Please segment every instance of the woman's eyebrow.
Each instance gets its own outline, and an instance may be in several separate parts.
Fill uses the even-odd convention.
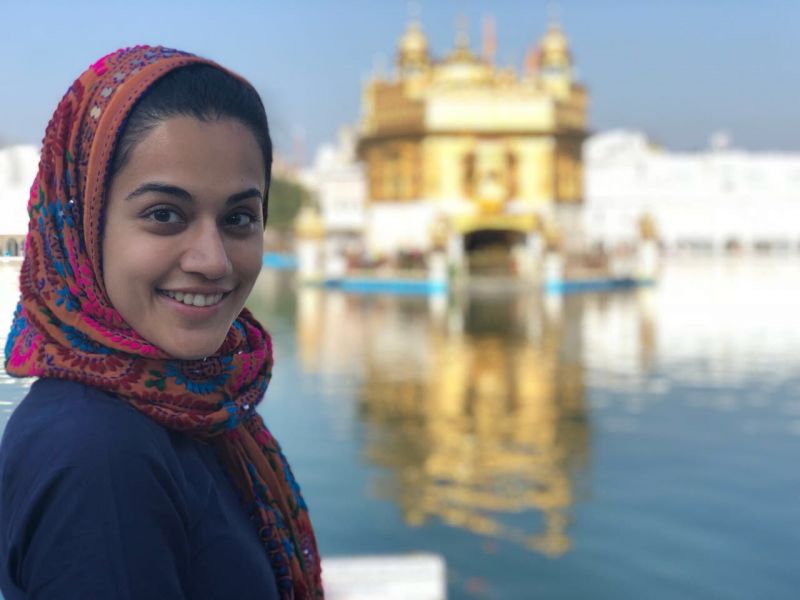
[[[170,195],[182,200],[190,202],[194,200],[191,194],[182,188],[172,185],[154,182],[150,182],[141,185],[127,196],[126,201],[151,192]],[[257,188],[250,188],[232,195],[227,199],[226,204],[231,205],[250,198],[257,198],[263,202],[263,196],[261,191]]]
[[[256,188],[249,188],[249,189],[236,193],[230,196],[226,202],[229,205],[234,204],[253,197],[257,198],[263,202],[263,198],[262,194],[260,190]]]
[[[189,192],[179,187],[172,185],[152,182],[143,184],[138,187],[126,197],[126,200],[130,200],[144,194],[152,192],[170,195],[186,201],[192,201],[193,199]]]

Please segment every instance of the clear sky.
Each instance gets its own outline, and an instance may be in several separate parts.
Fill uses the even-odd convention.
[[[800,150],[800,1],[792,0],[532,0],[420,0],[421,21],[436,56],[451,49],[458,14],[468,16],[473,47],[479,49],[481,16],[494,14],[497,33],[497,63],[520,67],[526,48],[542,35],[554,3],[562,26],[571,41],[580,79],[591,89],[591,129],[632,128],[643,130],[670,149],[704,149],[712,132],[727,130],[736,146],[754,150]],[[392,66],[397,39],[405,28],[412,3],[402,0],[273,0],[214,2],[203,0],[107,0],[103,2],[36,0],[0,0],[0,143],[39,142],[51,113],[71,81],[96,58],[118,47],[141,43],[162,44],[206,55],[243,74],[253,82],[265,98],[278,151],[289,155],[294,137],[302,136],[307,160],[319,142],[334,139],[340,124],[357,122],[363,78],[378,65]]]

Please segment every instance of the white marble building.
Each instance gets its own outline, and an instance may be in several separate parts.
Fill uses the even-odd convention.
[[[366,180],[364,166],[355,160],[355,137],[352,131],[346,128],[341,130],[338,145],[324,144],[317,150],[313,164],[310,168],[303,170],[300,176],[302,183],[315,192],[321,214],[326,230],[332,233],[359,233],[363,230],[365,219]]]
[[[20,254],[22,250],[22,245],[28,226],[27,203],[30,189],[38,168],[39,156],[38,149],[33,145],[8,146],[0,149],[0,256],[15,256]]]
[[[337,145],[324,144],[317,150],[313,165],[300,173],[300,181],[312,191],[318,205],[321,224],[325,232],[323,248],[306,248],[305,252],[321,253],[322,271],[329,277],[341,276],[347,268],[345,256],[360,254],[363,250],[366,216],[365,212],[367,187],[364,165],[355,160],[355,136],[353,131],[342,127]]]
[[[638,235],[638,221],[644,215],[652,216],[662,244],[669,251],[687,250],[721,252],[728,250],[758,250],[783,251],[800,249],[800,154],[754,153],[731,148],[723,134],[715,135],[708,150],[697,152],[672,152],[653,146],[642,133],[633,131],[611,131],[593,135],[584,145],[585,187],[584,219],[587,239],[609,248],[634,242]]]

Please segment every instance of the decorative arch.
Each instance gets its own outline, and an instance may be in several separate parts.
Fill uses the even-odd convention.
[[[517,268],[514,257],[514,248],[525,244],[526,232],[513,229],[488,228],[486,229],[476,229],[464,234],[464,249],[470,274],[475,275],[512,276],[517,275]]]

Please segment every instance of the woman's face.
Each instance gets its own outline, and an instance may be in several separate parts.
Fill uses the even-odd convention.
[[[110,301],[129,325],[143,337],[175,358],[194,359],[212,355],[220,347],[234,319],[239,315],[261,269],[263,249],[263,199],[266,192],[263,156],[254,135],[239,121],[226,118],[205,122],[189,117],[172,117],[160,123],[135,145],[124,167],[112,178],[108,194],[102,248],[104,282]]]

